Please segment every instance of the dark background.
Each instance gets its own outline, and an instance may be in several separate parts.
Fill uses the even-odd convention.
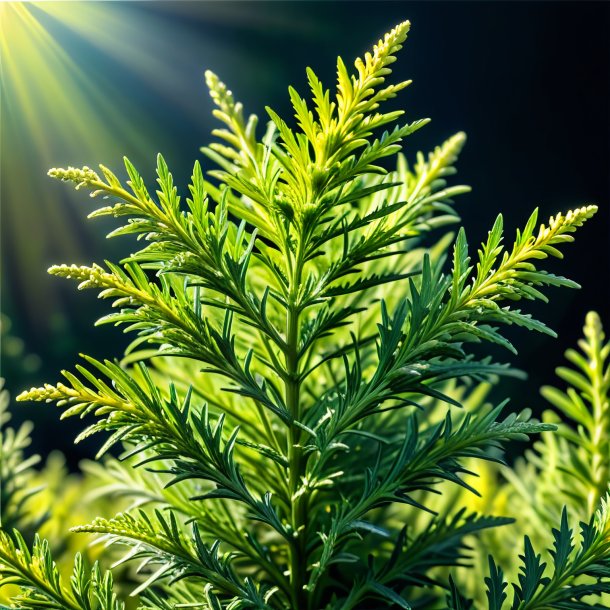
[[[431,116],[432,123],[408,139],[404,150],[411,160],[417,150],[427,151],[458,130],[466,130],[469,140],[458,165],[458,182],[472,185],[474,192],[459,199],[459,207],[472,247],[485,237],[499,211],[503,213],[509,237],[539,205],[542,218],[591,202],[601,206],[598,215],[579,231],[575,243],[565,248],[565,261],[553,261],[548,267],[581,283],[581,291],[549,289],[550,304],[524,305],[558,332],[558,339],[510,330],[520,356],[501,355],[529,373],[528,381],[503,383],[497,397],[511,396],[513,408],[532,407],[537,413],[546,407],[537,390],[543,383],[554,383],[553,368],[563,363],[563,351],[578,340],[586,312],[596,308],[610,329],[610,165],[609,161],[610,5],[604,2],[455,2],[170,2],[106,3],[110,10],[122,11],[122,21],[137,28],[139,16],[145,13],[162,25],[145,42],[144,53],[155,55],[158,43],[175,48],[185,60],[169,65],[179,87],[171,96],[160,93],[164,82],[152,82],[124,68],[120,57],[108,58],[51,19],[40,18],[87,73],[100,74],[123,94],[113,101],[128,122],[140,130],[148,145],[144,151],[116,133],[116,149],[100,151],[99,157],[85,159],[78,147],[59,149],[56,159],[27,177],[61,202],[66,232],[59,234],[41,229],[44,257],[22,264],[30,245],[16,239],[9,220],[29,202],[7,195],[7,188],[22,177],[5,166],[7,154],[19,160],[15,138],[18,132],[3,129],[2,184],[2,312],[12,320],[9,335],[4,324],[2,373],[13,396],[23,388],[58,379],[58,370],[72,367],[80,351],[99,357],[120,356],[127,339],[118,329],[91,326],[108,308],[90,292],[78,293],[72,283],[45,275],[49,263],[116,259],[130,250],[129,240],[107,242],[102,238],[111,225],[84,219],[95,206],[83,192],[73,194],[69,186],[49,182],[44,171],[49,165],[103,163],[117,169],[125,153],[151,182],[155,153],[161,149],[184,193],[193,162],[215,124],[202,78],[204,68],[216,70],[247,109],[263,118],[266,103],[287,118],[290,114],[287,89],[290,83],[306,93],[305,67],[310,65],[327,84],[334,82],[335,59],[339,53],[349,65],[397,22],[410,19],[413,29],[395,67],[395,80],[410,78],[415,82],[397,99],[408,120]],[[93,446],[71,447],[79,422],[58,423],[58,414],[51,406],[14,406],[15,417],[36,419],[35,448],[43,454],[56,447],[69,454],[72,463],[91,452]],[[65,241],[75,244],[76,260],[57,260]],[[44,222],[33,213],[27,218],[32,228]],[[196,113],[181,111],[180,101],[200,110]],[[5,113],[3,121],[7,127],[16,116]]]

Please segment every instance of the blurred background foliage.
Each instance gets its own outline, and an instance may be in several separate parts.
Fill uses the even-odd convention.
[[[49,264],[115,260],[131,252],[129,240],[104,241],[112,222],[84,220],[93,207],[88,197],[46,177],[48,167],[104,163],[121,176],[122,156],[127,155],[152,186],[155,154],[162,151],[179,185],[185,186],[200,146],[208,143],[215,124],[203,79],[203,70],[210,67],[230,85],[247,110],[265,119],[265,104],[289,117],[288,84],[305,91],[305,67],[311,65],[327,83],[335,79],[330,67],[338,54],[350,62],[392,25],[407,18],[414,24],[395,78],[415,81],[396,103],[407,110],[407,119],[432,117],[432,123],[407,140],[405,153],[411,160],[417,150],[429,150],[456,131],[465,130],[470,139],[459,162],[460,182],[474,186],[458,207],[472,243],[481,240],[498,212],[503,212],[508,230],[523,223],[534,206],[540,206],[542,217],[586,203],[598,203],[599,215],[583,230],[556,269],[583,285],[580,291],[553,291],[550,306],[536,305],[532,311],[560,334],[557,340],[515,332],[520,353],[513,363],[529,373],[528,381],[508,381],[493,390],[500,397],[511,396],[514,409],[529,407],[540,413],[546,406],[537,389],[551,380],[565,348],[576,343],[586,311],[596,308],[607,325],[610,321],[610,64],[610,4],[593,2],[118,2],[0,3],[2,80],[1,245],[2,376],[10,393],[57,378],[59,370],[73,363],[79,351],[98,357],[120,356],[127,340],[120,331],[92,325],[108,309],[90,293],[77,293],[73,286],[45,274]],[[44,455],[56,448],[66,453],[70,467],[93,453],[90,445],[71,446],[79,422],[58,423],[58,412],[35,405],[12,409],[15,422],[33,419],[33,448]]]

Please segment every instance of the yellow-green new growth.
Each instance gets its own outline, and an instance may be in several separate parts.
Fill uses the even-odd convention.
[[[36,536],[31,549],[17,530],[12,533],[12,539],[6,531],[0,530],[0,586],[16,585],[21,588],[21,592],[13,598],[11,607],[23,610],[40,610],[44,608],[56,610],[124,610],[124,603],[118,600],[113,590],[113,579],[110,571],[102,572],[97,562],[89,569],[80,554],[75,557],[73,571],[69,585],[65,584],[59,574],[47,542]]]
[[[563,254],[557,249],[557,245],[573,241],[572,233],[597,212],[597,206],[591,205],[568,211],[565,215],[560,213],[550,218],[548,225],[542,224],[534,235],[538,215],[537,210],[533,213],[523,231],[518,231],[511,251],[506,251],[501,244],[503,220],[501,214],[489,234],[488,240],[479,252],[480,256],[476,271],[476,276],[471,285],[467,286],[459,296],[459,304],[463,306],[489,306],[488,302],[503,299],[516,299],[522,297],[547,299],[534,286],[541,284],[578,286],[572,282],[565,283],[564,279],[547,274],[537,274],[533,261],[543,259],[550,255],[563,259]],[[501,253],[502,257],[497,267],[493,268]],[[455,248],[461,248],[460,237]]]
[[[571,453],[562,452],[560,459],[568,458],[560,467],[571,479],[565,483],[570,486],[570,495],[577,496],[589,515],[593,513],[601,497],[606,493],[610,484],[610,343],[606,340],[599,315],[594,312],[588,312],[584,328],[584,338],[578,341],[581,353],[571,348],[564,354],[574,368],[560,367],[556,369],[557,375],[570,385],[564,392],[548,385],[540,390],[546,399],[576,424],[576,431],[568,424],[560,426],[560,434],[571,446]]]
[[[87,166],[80,168],[68,167],[67,169],[57,168],[53,168],[48,171],[48,176],[64,181],[71,181],[76,183],[76,190],[84,186],[89,186],[98,182],[100,178],[96,172]]]

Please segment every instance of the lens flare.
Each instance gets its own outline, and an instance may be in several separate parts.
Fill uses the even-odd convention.
[[[213,34],[209,40],[188,28],[182,13],[178,19],[169,19],[171,8],[156,9],[153,3],[131,2],[0,2],[0,40],[2,113],[1,154],[2,179],[2,309],[25,316],[30,325],[49,326],[49,316],[41,315],[40,302],[49,312],[62,310],[56,284],[45,277],[44,270],[49,264],[61,261],[88,261],[100,227],[92,231],[83,221],[83,197],[45,177],[48,167],[104,163],[117,167],[123,154],[151,162],[157,150],[164,146],[176,146],[171,117],[162,120],[169,107],[184,120],[205,114],[202,106],[206,96],[202,80],[206,57],[230,57],[230,51]],[[213,13],[214,7],[208,5],[203,12]],[[188,156],[196,155],[196,147]]]

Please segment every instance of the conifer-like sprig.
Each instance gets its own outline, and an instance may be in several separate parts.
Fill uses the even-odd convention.
[[[590,311],[586,317],[583,337],[578,343],[580,350],[568,349],[565,355],[573,367],[559,367],[556,371],[561,380],[568,383],[566,390],[544,385],[541,393],[555,408],[544,413],[544,421],[558,426],[556,433],[545,432],[529,451],[512,466],[499,469],[500,482],[493,482],[497,489],[496,497],[488,505],[489,509],[521,516],[506,532],[499,529],[484,537],[484,544],[497,548],[496,561],[503,565],[505,573],[509,579],[516,579],[516,567],[512,561],[513,551],[512,543],[516,537],[527,535],[533,546],[540,550],[551,547],[555,541],[552,531],[560,520],[562,512],[566,507],[572,519],[588,523],[594,516],[610,487],[608,440],[610,433],[608,416],[609,382],[610,371],[608,366],[609,346],[606,341],[599,314]],[[610,595],[606,594],[598,600],[602,608],[608,605]],[[478,553],[481,558],[489,553],[482,543]],[[542,560],[548,562],[551,556],[543,550]],[[469,577],[470,592],[477,590]]]
[[[589,312],[586,317],[582,338],[578,343],[580,350],[569,348],[564,355],[573,367],[561,366],[556,369],[557,376],[569,385],[565,390],[545,385],[540,392],[555,408],[544,413],[544,421],[558,425],[557,434],[544,434],[524,458],[517,462],[514,469],[505,469],[503,474],[507,480],[504,491],[518,498],[530,521],[536,521],[542,529],[550,520],[558,516],[564,504],[583,521],[589,521],[610,486],[610,450],[608,444],[610,432],[610,345],[606,340],[600,317],[596,312]]]
[[[142,382],[138,382],[113,362],[102,363],[86,357],[89,364],[113,381],[114,389],[83,367],[78,367],[80,374],[94,386],[90,389],[72,373],[64,373],[70,385],[47,386],[22,394],[21,400],[33,399],[51,401],[67,406],[64,416],[82,416],[92,412],[100,419],[84,430],[77,440],[81,440],[99,431],[114,431],[97,455],[102,455],[114,444],[122,440],[128,440],[136,443],[135,453],[154,447],[154,454],[144,459],[144,463],[166,459],[174,463],[169,471],[175,482],[188,478],[213,483],[213,489],[202,489],[197,499],[212,498],[228,498],[245,504],[261,520],[267,523],[283,535],[288,535],[269,505],[268,498],[257,499],[249,489],[258,485],[255,473],[251,473],[252,479],[248,487],[240,471],[248,468],[244,462],[239,468],[233,456],[238,430],[234,429],[226,441],[223,432],[223,416],[213,425],[210,421],[207,407],[192,409],[190,393],[181,400],[173,387],[169,389],[169,398],[165,399],[152,381],[144,365],[139,366]]]
[[[197,523],[186,527],[171,511],[165,515],[157,509],[151,516],[140,510],[136,515],[120,514],[110,520],[99,519],[90,524],[76,528],[75,531],[103,534],[104,539],[130,546],[131,550],[125,559],[140,561],[139,569],[152,573],[140,586],[140,590],[144,590],[158,579],[170,577],[174,581],[185,579],[203,580],[210,585],[214,596],[240,603],[238,607],[267,608],[265,600],[273,594],[273,590],[262,591],[257,587],[253,587],[250,578],[240,579],[233,568],[235,557],[234,553],[222,553],[219,548],[220,542],[216,542],[210,547],[204,543]],[[190,530],[191,534],[187,535],[184,530]]]
[[[8,532],[12,532],[14,528],[23,525],[27,512],[27,504],[29,499],[39,491],[39,487],[33,483],[33,468],[41,459],[36,455],[26,456],[25,452],[31,442],[30,434],[32,429],[32,422],[26,422],[15,428],[9,427],[10,415],[8,410],[9,404],[9,394],[4,388],[4,380],[0,378],[0,528]],[[36,520],[32,518],[32,524],[36,525]]]
[[[44,608],[54,610],[124,610],[124,603],[118,600],[113,590],[113,579],[110,571],[102,572],[97,562],[89,569],[80,555],[76,555],[73,571],[69,585],[65,584],[60,576],[47,542],[37,536],[31,548],[26,543],[20,533],[15,530],[12,539],[5,530],[0,530],[0,587],[17,585],[21,592],[12,599],[13,607],[23,610],[40,610]]]
[[[512,603],[508,604],[509,596],[503,570],[497,566],[493,557],[489,556],[489,576],[485,578],[489,610],[546,610],[550,608],[589,609],[601,610],[607,606],[595,603],[599,596],[610,593],[610,518],[608,508],[608,496],[602,500],[596,513],[589,522],[580,522],[580,540],[576,543],[573,530],[570,526],[566,508],[562,513],[559,527],[553,530],[553,547],[548,551],[552,559],[552,565],[548,565],[534,549],[529,537],[525,537],[524,554],[520,555],[521,567],[517,582],[513,583]],[[450,610],[473,606],[463,596],[454,594],[447,599]]]
[[[545,325],[509,306],[501,308],[498,303],[504,300],[516,301],[522,299],[545,298],[535,286],[546,285],[575,287],[574,282],[536,269],[531,261],[546,257],[548,252],[555,254],[555,245],[571,240],[571,233],[596,211],[595,205],[551,218],[548,228],[542,225],[535,238],[534,233],[537,212],[531,216],[523,232],[519,232],[512,250],[501,257],[502,219],[498,219],[479,253],[479,259],[473,277],[464,231],[460,232],[455,245],[452,275],[444,275],[425,258],[419,285],[410,279],[410,295],[396,310],[393,317],[383,309],[377,345],[378,361],[376,369],[368,382],[363,380],[358,360],[352,365],[346,364],[343,388],[333,417],[325,418],[329,442],[366,416],[373,414],[388,400],[398,400],[405,392],[436,393],[429,383],[450,377],[467,375],[469,368],[475,376],[501,372],[499,368],[487,362],[464,361],[463,343],[484,340],[500,344],[514,352],[514,347],[496,331],[493,323],[518,324],[532,330],[552,333]]]
[[[566,463],[561,465],[563,471],[571,477],[569,485],[571,494],[578,497],[582,505],[586,506],[587,514],[592,514],[600,498],[606,493],[610,480],[610,343],[606,341],[599,314],[590,311],[586,318],[583,337],[578,343],[581,353],[571,348],[564,354],[573,366],[556,368],[557,375],[570,385],[565,392],[546,385],[541,389],[542,395],[553,405],[577,425],[576,431],[567,425],[560,426],[560,434],[571,447],[571,451],[561,451]]]
[[[439,584],[438,580],[432,573],[432,568],[457,566],[469,562],[470,549],[465,540],[467,536],[474,535],[479,531],[508,524],[510,520],[467,514],[463,508],[451,516],[432,518],[426,528],[421,532],[414,532],[406,525],[400,532],[389,559],[382,565],[371,565],[373,569],[355,583],[340,606],[340,610],[350,610],[359,606],[363,599],[370,596],[384,603],[394,603],[397,607],[406,608],[410,607],[401,596],[396,594],[395,589],[425,584],[432,585]]]
[[[597,209],[593,205],[555,216],[539,227],[535,212],[512,244],[505,247],[501,215],[472,263],[464,231],[429,242],[433,230],[458,221],[452,201],[469,188],[448,183],[465,138],[458,133],[410,167],[402,155],[391,172],[383,160],[398,153],[405,138],[427,122],[396,123],[403,111],[383,111],[382,105],[410,83],[386,83],[409,28],[406,21],[392,30],[349,71],[339,58],[336,91],[328,90],[309,69],[310,100],[288,90],[296,119],[294,127],[269,108],[270,124],[262,139],[256,138],[257,117],[246,115],[225,84],[209,71],[205,77],[223,129],[213,132],[221,140],[203,150],[217,165],[208,181],[196,162],[184,205],[162,155],[157,158],[157,192],[150,192],[134,166],[125,159],[126,183],[107,168],[51,170],[50,174],[112,201],[91,216],[111,215],[122,223],[110,236],[134,234],[145,244],[120,264],[52,266],[50,273],[72,279],[112,300],[113,312],[98,322],[120,324],[137,335],[123,363],[86,358],[76,373],[64,372],[65,381],[24,392],[18,399],[57,402],[67,415],[93,418],[79,439],[98,432],[109,434],[100,453],[121,442],[124,464],[113,463],[103,483],[119,495],[134,497],[132,507],[112,519],[99,519],[79,529],[129,549],[122,559],[136,562],[145,608],[200,607],[210,610],[358,610],[368,606],[409,608],[422,599],[438,605],[448,587],[452,607],[466,607],[469,601],[437,568],[458,566],[468,559],[467,536],[509,521],[455,510],[432,516],[425,531],[412,531],[405,515],[433,513],[425,494],[451,486],[476,493],[476,484],[468,479],[473,460],[501,462],[501,445],[554,427],[531,419],[529,411],[505,414],[506,403],[459,411],[461,394],[450,385],[510,373],[508,366],[469,354],[469,343],[485,341],[516,350],[497,328],[504,323],[553,334],[545,325],[513,306],[516,301],[544,299],[543,286],[576,287],[575,283],[540,268]],[[587,556],[574,555],[563,521],[557,543],[556,581],[547,579],[533,550],[527,550],[517,598],[528,601],[547,591],[550,599],[568,583],[572,600],[582,599],[570,580],[589,573],[608,558],[606,521],[601,517],[582,529]],[[48,558],[40,589],[69,599],[70,590],[58,588],[56,571]],[[492,598],[503,603],[503,574],[493,563],[489,586]],[[99,578],[93,573],[89,591],[98,596]],[[120,475],[128,467],[135,468],[132,478]],[[454,243],[452,264],[445,250]]]

